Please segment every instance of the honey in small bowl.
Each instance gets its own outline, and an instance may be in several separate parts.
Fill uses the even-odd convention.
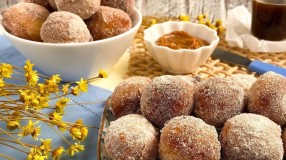
[[[199,48],[203,46],[209,45],[210,44],[206,41],[196,37],[189,35],[187,32],[183,31],[173,31],[173,32],[166,34],[160,37],[155,43],[160,46],[165,46],[175,50],[182,49],[195,49]]]

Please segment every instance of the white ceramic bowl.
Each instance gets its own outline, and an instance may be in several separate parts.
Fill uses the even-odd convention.
[[[18,50],[22,54],[33,63],[35,63],[36,67],[43,73],[47,75],[60,74],[63,81],[76,81],[82,78],[91,78],[97,76],[100,69],[102,69],[106,71],[110,71],[126,50],[134,38],[142,22],[142,16],[140,12],[135,8],[131,18],[133,23],[133,27],[128,31],[124,33],[117,36],[101,40],[91,42],[81,43],[72,43],[60,44],[50,43],[36,42],[19,38],[10,34],[2,27],[1,28],[4,34]]]
[[[206,62],[206,61],[210,56],[216,47],[219,41],[219,37],[217,36],[217,32],[204,25],[190,22],[172,21],[162,23],[154,25],[144,31],[144,41],[147,48],[152,58],[156,61],[161,65],[163,69],[171,73],[178,74],[186,74],[191,72]],[[200,38],[208,42],[210,44],[207,46],[203,46],[197,49],[192,50],[190,49],[182,49],[176,50],[163,46],[156,45],[155,41],[160,37],[174,31],[186,31],[189,35]]]

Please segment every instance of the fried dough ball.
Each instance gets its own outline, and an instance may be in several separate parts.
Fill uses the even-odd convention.
[[[49,17],[47,19],[43,24],[41,30],[41,37],[44,42],[51,43],[66,43],[87,42],[91,41],[92,38],[88,29],[86,25],[82,19],[78,16],[72,13],[63,11],[58,11],[60,12],[55,12],[51,13]]]
[[[57,7],[55,3],[55,0],[47,0],[51,7],[55,10],[57,10]]]
[[[24,2],[30,3],[34,3],[42,6],[46,8],[49,8],[50,6],[48,2],[48,0],[24,0]]]
[[[101,4],[102,6],[106,6],[114,8],[120,9],[127,13],[130,17],[132,15],[134,6],[135,6],[135,0],[101,0]]]
[[[113,115],[117,118],[118,118],[125,115],[134,113],[140,113],[140,99],[142,94],[142,90],[148,85],[151,83],[151,79],[146,77],[141,77],[137,76],[135,77],[131,77],[124,80],[119,83],[114,90],[114,91],[111,97],[111,108]]]
[[[218,140],[218,134],[214,126],[208,125],[201,119],[190,116],[180,116],[174,118],[167,122],[161,131],[160,141],[159,146],[159,152],[161,160],[216,160],[220,160],[220,152],[221,148],[220,144]]]
[[[284,128],[282,132],[282,137],[281,135],[283,144],[284,153],[284,157],[286,157],[286,128]]]
[[[196,104],[195,105],[194,112],[196,116],[202,119],[207,123],[219,128],[222,127],[225,122],[230,118],[242,112],[244,108],[244,90],[236,83],[230,79],[218,77],[214,77],[206,80],[199,85],[195,93]]]
[[[233,75],[230,77],[229,78],[233,80],[237,83],[244,89],[245,93],[248,92],[248,91],[251,87],[253,83],[257,80],[257,78],[251,75],[241,74],[235,74],[237,75]]]
[[[98,11],[100,4],[100,0],[54,0],[55,3],[57,7],[58,11],[67,11],[76,14],[82,18],[83,19],[87,19],[91,17],[96,11]]]
[[[116,160],[156,160],[158,156],[158,146],[157,133],[155,129],[149,121],[141,115],[135,114],[129,114],[118,119],[112,122],[111,123],[107,130],[104,141],[105,141],[105,147],[108,154],[111,159]]]
[[[6,9],[2,14],[2,24],[6,31],[10,33],[15,36],[25,39],[35,41],[42,41],[40,35],[40,30],[42,25],[49,15],[50,13],[46,8],[40,5],[32,3],[27,3],[23,2],[12,6]]]
[[[164,126],[165,122],[177,116],[185,115],[189,115],[192,110],[194,101],[193,100],[194,91],[192,87],[179,77],[167,75],[164,75],[159,77],[155,77],[150,85],[146,86],[142,93],[141,100],[141,111],[144,116],[155,125],[161,128]]]
[[[196,88],[201,81],[201,78],[199,77],[193,77],[186,75],[179,75],[178,77],[180,78],[189,84],[191,87]]]
[[[122,10],[108,7],[100,6],[100,8],[91,18],[88,23],[88,27],[92,35],[94,40],[98,40],[116,36],[117,35],[121,34],[131,29],[132,26],[132,22],[129,16],[124,12]]]
[[[263,116],[250,113],[243,113],[232,118],[227,121],[221,131],[220,135],[220,139],[222,150],[222,159],[227,160],[282,160],[283,156],[283,146],[281,136],[281,127],[272,121],[268,118]]]
[[[280,75],[273,72],[267,72],[259,77],[255,83],[252,86],[249,91],[249,98],[248,111],[254,113],[266,116],[267,117],[280,125],[285,125],[286,123],[286,86],[286,78]]]

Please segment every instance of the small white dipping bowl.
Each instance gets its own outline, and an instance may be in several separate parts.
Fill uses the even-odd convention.
[[[138,9],[134,8],[134,11],[131,18],[133,24],[132,28],[128,31],[122,34],[109,38],[101,40],[91,42],[79,43],[50,43],[36,42],[20,38],[10,34],[2,27],[0,29],[2,29],[4,34],[22,55],[23,55],[33,63],[35,63],[36,67],[44,74],[50,76],[56,74],[60,74],[63,81],[76,81],[82,78],[90,78],[95,77],[98,75],[100,68],[108,72],[116,63],[127,49],[134,38],[142,22],[142,16]]]
[[[208,58],[212,53],[216,47],[219,41],[219,38],[216,31],[204,25],[190,22],[174,21],[170,21],[154,25],[144,31],[144,41],[147,48],[152,58],[156,61],[161,65],[163,69],[171,73],[178,74],[186,74],[191,72],[205,63]],[[165,46],[160,46],[155,43],[160,37],[166,34],[173,32],[174,31],[184,31],[190,35],[207,41],[209,45],[201,47],[197,49],[183,49],[175,50]]]

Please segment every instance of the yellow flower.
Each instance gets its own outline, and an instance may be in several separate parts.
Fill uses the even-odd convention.
[[[56,83],[60,83],[62,79],[61,79],[59,74],[55,74],[57,75],[53,75],[50,79],[52,81]]]
[[[73,95],[78,96],[80,91],[79,87],[78,86],[70,88],[72,89],[71,92]]]
[[[69,92],[69,84],[65,84],[67,85],[63,85],[62,91],[64,94],[68,94]]]
[[[9,130],[14,130],[20,127],[20,126],[19,122],[18,122],[14,120],[10,121],[8,121],[6,125],[6,128]]]
[[[78,120],[73,125],[70,130],[70,134],[71,136],[74,140],[76,139],[80,141],[84,140],[87,136],[88,134],[88,130],[84,125],[83,127],[83,123],[82,119]]]
[[[86,127],[82,127],[80,130],[82,134],[82,137],[81,137],[83,141],[87,136],[88,134],[88,129]]]
[[[103,70],[100,70],[99,73],[99,77],[102,78],[107,78],[108,76],[107,72]]]
[[[222,26],[222,20],[216,20],[215,25],[217,27]]]
[[[23,136],[27,136],[31,134],[34,130],[34,125],[38,123],[38,121],[34,123],[31,121],[33,120],[29,120],[27,125],[22,127],[21,129],[23,130],[17,135],[21,137],[20,138]]]
[[[182,14],[179,16],[180,21],[190,21],[190,19],[188,15]]]
[[[36,128],[35,127],[31,133],[32,138],[33,136],[33,139],[38,140],[38,136],[40,135],[41,128],[39,127]]]
[[[0,87],[4,87],[5,85],[5,83],[2,77],[0,77]]]
[[[55,160],[59,160],[61,156],[64,151],[64,148],[62,147],[60,147],[56,149],[52,152],[52,159]]]
[[[49,93],[51,93],[58,92],[59,88],[58,90],[58,84],[54,81],[50,79],[51,80],[47,80],[46,83],[45,81],[46,87]]]
[[[83,78],[81,78],[80,81],[76,82],[77,83],[80,90],[84,92],[87,92],[88,90],[88,85],[86,80],[83,80]]]
[[[11,76],[13,72],[13,66],[10,64],[5,63],[1,63],[0,66],[0,76],[6,78],[11,78]]]
[[[81,152],[79,151],[84,151],[85,150],[84,146],[76,143],[72,145],[71,145],[69,149],[66,151],[68,152],[70,156],[74,156],[74,153]]]
[[[36,64],[31,63],[30,60],[27,60],[25,63],[24,67],[23,67],[26,73],[27,72],[32,71],[33,70],[33,66]]]
[[[66,106],[69,101],[70,103],[70,98],[62,97],[64,98],[60,98],[56,103],[56,108],[55,109],[57,113],[65,114],[64,113],[64,109]]]
[[[47,90],[47,86],[44,84],[40,83],[38,84],[39,88],[40,89],[38,89],[40,94],[44,96],[49,96],[49,92]]]
[[[54,75],[48,80],[46,80],[45,84],[48,91],[50,93],[58,92],[59,88],[58,87],[58,82],[59,84],[61,80],[60,75]]]
[[[218,36],[219,35],[221,35],[225,30],[226,29],[222,26],[219,26],[217,29]]]
[[[25,74],[26,80],[30,86],[34,86],[37,85],[39,78],[37,71],[29,70],[31,71],[27,71]]]
[[[48,159],[48,156],[47,155],[43,155],[37,148],[31,148],[31,149],[26,159],[27,160],[43,160]]]
[[[38,148],[45,154],[46,154],[51,151],[52,147],[52,144],[51,146],[52,139],[45,139],[47,140],[40,139],[42,142],[40,147]]]
[[[152,19],[150,25],[151,26],[155,24],[157,24],[157,20],[156,19]],[[103,78],[103,77],[102,76],[102,78]]]
[[[60,113],[54,112],[50,114],[49,115],[49,119],[53,121],[62,121],[62,115],[61,117]]]
[[[197,20],[200,20],[198,21],[206,19],[207,16],[205,14],[201,14],[197,16]]]
[[[56,126],[57,124],[57,126],[60,130],[61,131],[63,132],[67,130],[67,124],[63,122],[59,121],[58,120],[55,124]]]

